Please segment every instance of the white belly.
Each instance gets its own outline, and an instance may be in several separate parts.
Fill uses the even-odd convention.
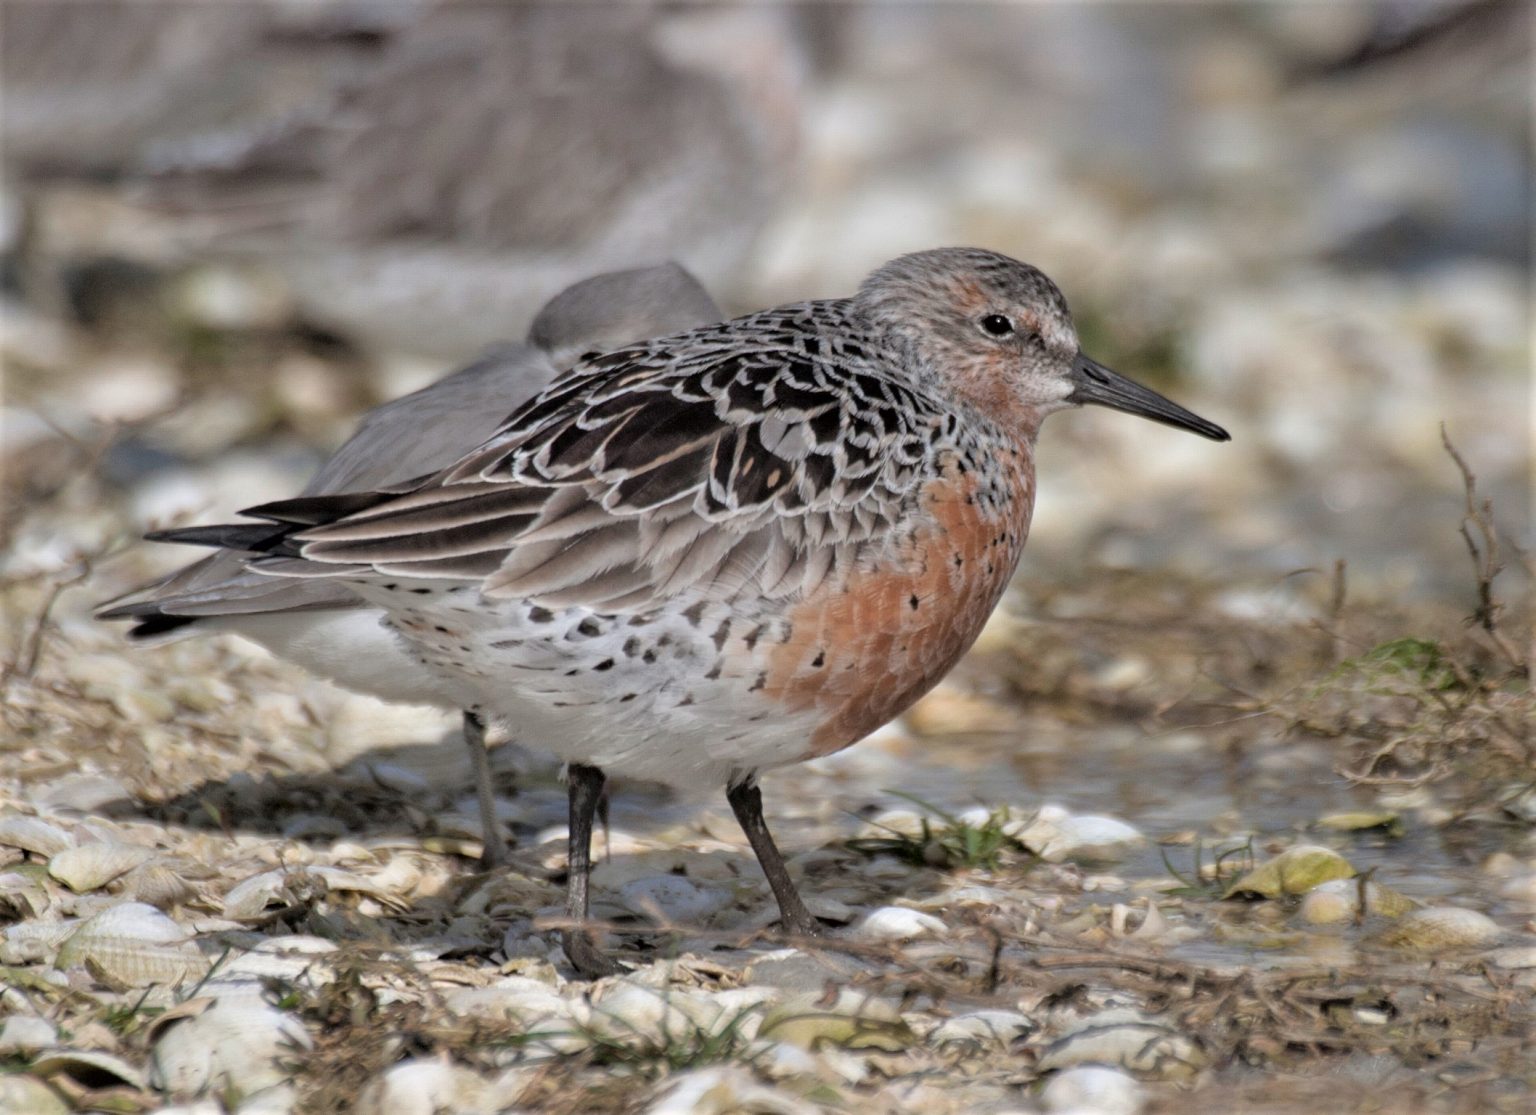
[[[817,716],[812,712],[790,714],[759,695],[760,660],[774,640],[770,622],[749,648],[741,636],[756,625],[722,604],[703,609],[662,609],[640,622],[625,616],[598,616],[577,607],[552,613],[520,602],[487,601],[469,588],[416,596],[405,581],[391,594],[374,585],[356,587],[387,607],[390,623],[462,707],[476,709],[502,722],[517,741],[546,750],[568,761],[596,765],[609,773],[684,786],[718,786],[749,772],[790,764],[807,756]]]

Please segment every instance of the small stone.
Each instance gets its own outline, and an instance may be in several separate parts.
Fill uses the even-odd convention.
[[[1317,820],[1316,827],[1323,830],[1337,832],[1358,832],[1378,829],[1393,837],[1402,836],[1404,829],[1400,813],[1392,810],[1364,811],[1342,812],[1325,815]]]
[[[1146,1104],[1145,1087],[1131,1075],[1115,1069],[1101,1066],[1086,1065],[1061,1071],[1049,1081],[1043,1090],[1041,1097],[1045,1111],[1065,1115],[1136,1115]]]

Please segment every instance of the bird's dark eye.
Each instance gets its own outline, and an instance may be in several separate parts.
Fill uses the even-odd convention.
[[[981,327],[990,335],[999,337],[1008,335],[1014,332],[1014,323],[1007,317],[1000,314],[988,314],[980,320]]]

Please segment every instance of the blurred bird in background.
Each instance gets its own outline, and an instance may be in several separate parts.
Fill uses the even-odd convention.
[[[159,266],[211,254],[260,263],[280,275],[306,319],[367,349],[463,360],[519,331],[534,309],[561,288],[597,272],[676,258],[713,287],[732,278],[795,169],[802,65],[793,13],[765,8],[721,10],[643,5],[286,3],[105,5],[18,0],[5,11],[3,141],[9,173],[29,207],[57,202],[62,184],[94,188],[165,227],[158,238],[116,217],[68,222],[74,245],[50,245],[53,258],[117,253]],[[12,223],[36,236],[65,224],[29,210]],[[59,276],[23,269],[20,281],[46,287]]]

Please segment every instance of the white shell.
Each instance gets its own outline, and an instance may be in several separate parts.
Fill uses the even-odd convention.
[[[35,1077],[6,1074],[0,1076],[0,1112],[23,1112],[27,1115],[69,1115],[71,1109],[56,1091]]]
[[[1119,1067],[1164,1079],[1187,1080],[1205,1063],[1204,1055],[1192,1039],[1160,1021],[1129,1008],[1110,1008],[1077,1020],[1059,1037],[1046,1046],[1038,1062],[1040,1071],[1090,1065]]]
[[[60,944],[82,924],[78,919],[59,922],[22,922],[0,929],[0,963],[13,964],[26,964],[51,959],[55,954]]]
[[[70,833],[39,818],[17,815],[0,818],[0,845],[19,848],[41,856],[50,857],[75,845],[75,837]]]
[[[139,845],[101,842],[67,848],[53,856],[48,865],[49,874],[78,894],[97,889],[146,862],[154,855],[153,850]]]
[[[1033,819],[1019,826],[1012,833],[1027,847],[1048,862],[1056,863],[1071,859],[1098,860],[1116,858],[1145,843],[1145,837],[1130,824],[1115,818],[1090,814],[1070,815],[1060,808],[1047,806],[1040,809]]]
[[[1053,1113],[1091,1113],[1095,1115],[1137,1115],[1146,1104],[1145,1088],[1135,1078],[1120,1070],[1096,1065],[1071,1068],[1054,1076],[1045,1087],[1041,1097],[1045,1111]]]
[[[13,1014],[0,1023],[0,1055],[31,1054],[54,1045],[58,1038],[57,1028],[46,1019],[35,1015]]]
[[[856,926],[851,930],[852,935],[864,939],[881,941],[898,940],[908,940],[928,936],[942,935],[948,932],[948,928],[944,922],[933,915],[905,907],[885,906],[873,910]]]
[[[219,969],[219,977],[226,979],[245,979],[276,978],[286,982],[315,987],[332,982],[336,976],[326,955],[336,950],[335,944],[322,938],[303,935],[286,935],[261,940],[248,951],[232,954]]]
[[[151,1052],[150,1075],[153,1086],[176,1095],[199,1094],[210,1090],[247,1095],[283,1082],[291,1073],[282,1063],[297,1049],[312,1049],[312,1041],[298,1018],[260,1001],[258,987],[253,995],[230,994],[224,988],[206,1011],[168,1024],[161,1033]]]
[[[173,985],[203,977],[209,965],[192,939],[192,934],[155,908],[142,903],[126,902],[112,906],[81,923],[59,948],[54,965],[61,969],[83,966],[106,985],[116,990],[143,987],[153,984]]]
[[[456,1115],[495,1115],[503,1106],[495,1088],[472,1070],[443,1060],[414,1059],[398,1063],[362,1090],[353,1109],[354,1115],[438,1115],[442,1112],[452,1112]]]

